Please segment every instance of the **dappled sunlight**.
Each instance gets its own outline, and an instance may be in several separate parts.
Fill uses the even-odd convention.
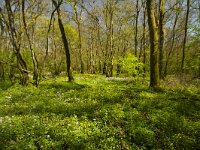
[[[199,16],[200,0],[87,0],[0,0],[0,137],[0,150],[163,150],[200,150],[200,44],[199,39],[200,35]]]
[[[21,88],[23,86],[17,84],[9,88],[3,89],[0,98],[0,137],[5,137],[0,141],[0,145],[4,144],[9,145],[34,149],[42,146],[46,149],[52,147],[60,149],[67,147],[71,147],[79,149],[102,149],[113,148],[120,149],[121,142],[123,142],[132,149],[145,147],[152,148],[164,148],[169,149],[173,147],[177,147],[182,148],[191,146],[196,148],[199,142],[198,138],[199,132],[200,108],[199,95],[198,90],[185,89],[179,88],[174,88],[170,90],[164,88],[157,92],[153,91],[145,85],[141,84],[142,80],[135,83],[126,78],[113,78],[107,79],[97,75],[86,75],[78,77],[77,75],[76,81],[71,83],[66,81],[63,77],[52,80],[46,80],[42,82],[38,88],[31,85]]]

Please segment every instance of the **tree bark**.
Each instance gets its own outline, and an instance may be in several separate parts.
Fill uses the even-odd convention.
[[[113,5],[114,7],[114,1],[112,0],[108,1],[107,0],[107,5],[106,20],[106,24],[108,25],[106,25],[108,33],[107,34],[106,52],[105,69],[106,78],[107,77],[112,77],[113,75],[113,59],[114,51],[113,47],[114,47],[113,41],[114,35],[113,26],[114,26],[113,22],[114,10]]]
[[[24,27],[25,32],[28,40],[29,46],[31,52],[31,56],[33,64],[34,69],[33,72],[33,79],[34,83],[33,83],[37,88],[38,84],[38,76],[39,78],[38,71],[38,61],[35,54],[32,44],[31,37],[30,39],[30,34],[28,33],[28,29],[26,21],[25,12],[25,0],[22,0],[22,15]]]
[[[21,74],[20,79],[20,84],[25,85],[27,84],[29,78],[28,75],[27,67],[26,63],[21,54],[20,49],[20,37],[17,37],[21,35],[17,35],[16,28],[14,24],[14,15],[11,8],[10,0],[5,0],[6,8],[7,9],[8,21],[7,26],[9,30],[10,37],[14,51],[15,55],[16,55],[18,68]]]
[[[185,32],[184,35],[183,45],[182,54],[181,68],[181,72],[184,73],[185,68],[183,67],[185,67],[184,63],[185,59],[185,53],[186,43],[187,37],[188,23],[189,14],[190,8],[190,0],[187,0],[187,9],[186,16],[185,20],[186,18],[185,22],[185,26],[184,29],[185,27],[184,32]]]
[[[148,16],[149,35],[150,37],[150,87],[155,88],[159,87],[159,74],[158,57],[158,39],[157,28],[155,19],[154,10],[154,1],[152,0],[147,0],[146,3],[147,10]]]
[[[167,75],[168,66],[169,60],[170,57],[172,52],[173,52],[174,48],[175,38],[176,33],[175,35],[176,31],[176,25],[178,20],[179,12],[177,13],[176,14],[173,27],[172,32],[172,40],[168,55],[167,56],[165,64],[164,73],[164,77],[168,76]]]
[[[0,79],[5,80],[4,67],[3,62],[2,64],[0,60]]]
[[[84,72],[84,64],[82,54],[83,49],[82,48],[82,35],[81,26],[82,14],[82,10],[81,8],[80,16],[81,17],[79,17],[77,9],[77,3],[74,3],[74,9],[76,21],[77,27],[78,25],[78,30],[79,44],[79,51],[80,65],[80,71],[82,75]],[[81,0],[81,5],[83,5],[83,0]]]
[[[164,39],[164,0],[159,0],[159,47],[158,45],[159,51],[159,75],[162,80],[164,78],[163,71],[163,55]]]
[[[143,63],[146,64],[146,46],[147,48],[146,41],[146,5],[144,1],[143,6],[143,12],[144,10],[143,15],[143,45],[142,43],[143,47]],[[145,67],[145,65],[143,70],[144,72],[144,77],[146,72],[146,71]]]
[[[137,56],[138,46],[138,25],[139,11],[140,13],[139,6],[139,0],[137,0],[136,5],[136,18],[135,22],[136,20],[135,24],[136,22],[135,27],[135,56]]]
[[[54,5],[57,9],[56,11],[57,11],[58,18],[58,22],[61,35],[62,35],[62,39],[64,46],[66,57],[67,70],[68,80],[69,82],[73,81],[73,78],[71,68],[71,60],[69,47],[67,38],[66,37],[64,26],[62,20],[62,18],[60,12],[60,7],[58,7],[62,4],[56,4],[58,3],[54,0],[52,0],[52,1]]]

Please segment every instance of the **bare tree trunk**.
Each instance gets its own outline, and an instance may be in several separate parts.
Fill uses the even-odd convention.
[[[148,16],[149,33],[150,39],[150,87],[155,88],[159,87],[159,74],[158,57],[158,39],[157,28],[155,19],[154,10],[154,1],[152,0],[147,0],[146,3],[147,10]]]
[[[108,31],[107,36],[106,53],[106,60],[105,69],[106,77],[112,77],[113,75],[113,57],[114,53],[113,46],[114,46],[113,41],[114,36],[113,27],[114,23],[113,25],[113,18],[114,12],[113,8],[114,2],[113,0],[109,1],[107,1],[107,10],[108,8],[107,12],[106,17],[107,15],[106,19],[107,23],[107,29]]]
[[[102,71],[102,67],[103,69],[102,65],[102,61],[101,57],[103,54],[103,46],[101,41],[100,28],[99,22],[97,19],[96,23],[97,27],[97,35],[98,43],[98,47],[97,51],[99,51],[98,55],[99,53],[99,59],[98,57],[99,61],[98,63],[99,67],[99,70],[98,70],[100,74]]]
[[[14,63],[14,59],[15,55],[13,52],[11,55],[11,61],[9,67],[9,77],[11,84],[14,84],[15,78],[15,69],[13,65],[12,64]]]
[[[67,70],[68,80],[69,82],[73,81],[73,78],[71,70],[71,60],[69,47],[67,38],[66,37],[65,31],[61,16],[60,11],[60,7],[59,7],[61,4],[62,3],[58,4],[57,3],[55,0],[52,0],[52,1],[54,5],[57,9],[56,9],[58,17],[58,22],[60,30],[62,37],[62,39],[64,46],[66,57]]]
[[[183,43],[182,56],[181,68],[181,72],[184,73],[184,68],[185,70],[184,66],[185,68],[184,64],[185,58],[185,53],[186,43],[187,37],[188,23],[189,14],[190,8],[190,0],[187,0],[187,9],[186,16],[185,20],[186,18],[185,23],[185,30]]]
[[[95,60],[94,55],[94,42],[92,36],[93,38],[93,33],[91,33],[91,41],[89,42],[90,44],[89,43],[90,47],[89,49],[90,51],[90,67],[89,71],[91,74],[95,74],[95,64],[94,60],[95,62],[94,58]]]
[[[20,83],[20,84],[25,85],[27,84],[29,78],[28,75],[27,67],[26,63],[22,57],[21,53],[20,52],[20,37],[17,37],[21,35],[17,35],[16,29],[14,23],[14,15],[11,8],[10,0],[5,0],[6,8],[7,9],[8,21],[7,26],[9,30],[10,37],[14,51],[15,55],[16,55],[18,68],[21,74]]]
[[[135,22],[136,20],[135,29],[136,27],[135,32],[135,56],[137,56],[138,46],[138,25],[139,11],[140,13],[139,6],[139,0],[137,0],[136,5],[136,18]]]
[[[0,79],[5,80],[5,78],[4,67],[3,62],[2,64],[0,60]]]
[[[143,15],[143,63],[146,64],[146,47],[147,49],[146,40],[146,5],[144,1],[143,6],[143,12],[144,10]],[[146,70],[144,65],[144,70],[143,68],[144,72],[144,76],[145,76]]]
[[[27,67],[26,63],[22,57],[21,53],[20,52],[18,48],[17,50],[17,54],[16,52],[17,58],[18,69],[20,70],[21,74],[20,80],[20,84],[24,85],[28,85],[27,84],[29,78],[28,74]]]
[[[77,27],[78,25],[78,30],[79,44],[79,51],[80,65],[80,71],[83,75],[84,71],[84,64],[82,54],[82,50],[83,52],[82,47],[82,37],[81,26],[82,14],[82,10],[81,8],[80,16],[81,17],[79,17],[76,4],[78,3],[74,3],[74,9],[76,21]],[[81,5],[83,5],[83,0],[81,0]]]
[[[43,59],[40,71],[39,76],[42,77],[43,70],[45,66],[45,63],[48,57],[49,51],[49,34],[51,29],[52,21],[53,19],[53,26],[54,24],[55,18],[53,18],[54,16],[54,14],[57,8],[56,8],[52,11],[49,24],[46,37],[46,49],[44,59]]]
[[[172,40],[168,55],[167,55],[164,71],[164,77],[166,77],[167,76],[167,72],[169,60],[170,57],[172,52],[173,52],[174,48],[175,38],[176,25],[178,20],[179,13],[176,13],[176,14],[173,27],[172,32]]]
[[[37,88],[38,84],[38,76],[39,78],[38,71],[38,62],[33,48],[30,36],[28,32],[28,28],[26,23],[25,10],[25,0],[22,0],[22,15],[24,26],[25,32],[28,40],[29,46],[31,52],[31,56],[33,64],[34,69],[33,72],[33,79],[34,83],[33,83]]]
[[[159,51],[159,75],[162,80],[164,78],[163,73],[163,54],[164,38],[164,0],[159,0],[159,28],[158,26],[159,30],[159,47],[158,45]]]
[[[94,48],[94,44],[92,44],[91,47],[91,73],[94,74],[95,74],[95,70],[96,72],[95,67],[95,55]]]

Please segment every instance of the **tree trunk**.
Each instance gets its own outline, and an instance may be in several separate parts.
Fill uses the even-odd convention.
[[[108,16],[109,14],[108,21],[108,26],[107,24],[108,29],[107,40],[108,40],[107,43],[107,49],[108,53],[107,54],[106,69],[106,77],[112,77],[113,75],[113,53],[114,55],[113,46],[114,46],[113,43],[114,34],[113,29],[113,19],[114,11],[113,9],[114,1],[112,0],[110,2],[109,0],[108,7]]]
[[[0,60],[0,79],[5,80],[4,67],[3,62],[2,64]]]
[[[173,27],[172,32],[172,42],[170,47],[169,52],[167,56],[164,70],[164,77],[168,76],[167,75],[167,72],[169,60],[170,57],[172,52],[173,52],[174,48],[175,38],[176,25],[178,20],[179,13],[176,13],[176,14]]]
[[[147,0],[146,3],[147,10],[148,16],[149,33],[150,39],[150,87],[155,88],[159,87],[159,74],[158,57],[158,39],[157,28],[155,19],[154,10],[154,1],[152,0]]]
[[[28,40],[29,46],[31,52],[31,56],[33,64],[34,69],[33,72],[33,79],[34,83],[33,83],[37,88],[38,84],[38,76],[39,78],[38,71],[38,62],[33,48],[32,43],[30,36],[28,32],[28,29],[26,21],[25,12],[25,0],[22,0],[22,16],[24,25],[24,29]]]
[[[17,37],[21,35],[17,35],[16,29],[14,25],[14,15],[11,8],[10,0],[5,0],[6,7],[7,11],[8,18],[8,22],[7,26],[9,30],[10,37],[14,51],[15,55],[16,55],[18,68],[21,74],[20,77],[20,84],[25,85],[27,84],[29,78],[28,75],[27,67],[26,63],[22,57],[21,53],[20,52],[20,37]]]
[[[98,44],[98,48],[97,50],[99,53],[98,52],[99,56],[98,55],[99,59],[98,57],[99,61],[98,63],[99,67],[98,72],[101,73],[102,71],[102,67],[103,69],[102,65],[102,61],[101,57],[103,54],[103,46],[101,41],[100,28],[99,20],[96,21],[97,30],[97,34]]]
[[[90,67],[89,71],[91,74],[95,74],[95,63],[94,60],[95,62],[94,58],[95,60],[94,55],[94,42],[92,37],[93,37],[91,32],[91,36],[90,47]]]
[[[139,11],[140,13],[139,6],[139,0],[137,0],[136,5],[136,18],[135,22],[136,20],[135,29],[136,27],[135,32],[135,56],[137,56],[138,46],[138,25]]]
[[[77,9],[77,3],[74,3],[74,10],[75,14],[76,22],[78,28],[78,32],[79,44],[79,54],[80,58],[79,56],[80,60],[80,71],[82,75],[84,72],[84,64],[82,54],[82,50],[83,52],[82,47],[82,36],[81,27],[82,13],[82,8],[80,14],[80,19],[79,17]],[[80,5],[83,5],[83,0],[81,2],[82,4]]]
[[[162,80],[164,78],[163,73],[163,54],[164,38],[164,0],[159,0],[159,47],[158,45],[159,51],[159,75]]]
[[[144,11],[143,9],[144,12],[143,13],[143,63],[146,64],[146,6],[144,2],[143,7]],[[144,76],[145,76],[146,70],[144,65],[144,70],[143,68],[144,72]]]
[[[20,84],[24,85],[28,85],[27,84],[29,78],[28,74],[27,67],[26,63],[22,57],[21,53],[20,52],[18,48],[17,50],[17,54],[16,52],[17,57],[17,61],[18,69],[19,69],[21,73],[20,80]]]
[[[186,43],[187,37],[188,23],[189,14],[190,8],[190,0],[187,0],[187,9],[186,16],[185,25],[185,29],[183,30],[185,30],[183,43],[182,56],[181,68],[181,72],[184,73],[184,68],[185,70],[184,66],[185,68],[184,64],[185,58],[185,53]]]
[[[69,82],[73,81],[73,78],[71,70],[71,60],[69,47],[67,38],[66,37],[65,31],[61,16],[60,11],[60,7],[59,9],[60,4],[56,4],[58,3],[54,0],[52,0],[52,1],[54,5],[57,9],[56,9],[58,17],[58,21],[60,32],[62,36],[62,39],[64,46],[66,58],[67,71],[68,79]]]

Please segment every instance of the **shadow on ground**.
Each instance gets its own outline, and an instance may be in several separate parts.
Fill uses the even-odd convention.
[[[87,87],[88,88],[89,86],[85,84],[79,84],[74,82],[70,82],[62,81],[64,82],[60,82],[48,83],[47,84],[43,83],[40,85],[40,88],[54,89],[58,89],[57,90],[65,92],[69,90],[79,90],[83,89]]]

